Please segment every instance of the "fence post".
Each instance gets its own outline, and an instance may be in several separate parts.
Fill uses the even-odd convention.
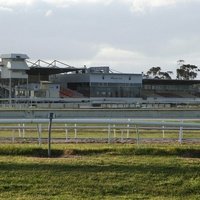
[[[74,125],[75,129],[74,127],[74,133],[75,133],[74,137],[76,141],[77,144],[77,127],[76,129],[77,125],[77,124]]]
[[[121,144],[123,141],[123,129],[121,129]]]
[[[110,143],[110,138],[111,140],[110,136],[111,128],[109,123],[108,128],[108,143]]]
[[[53,113],[50,113],[49,118],[48,134],[48,157],[51,157],[51,129],[52,125]]]
[[[163,124],[162,129],[162,134],[164,140],[165,137],[165,126]],[[162,121],[163,123],[165,122],[163,121]]]
[[[139,130],[137,125],[136,127],[136,131],[137,137],[136,142],[137,140],[137,145],[139,145],[139,138],[140,140],[139,135]]]
[[[129,138],[129,129],[130,125],[128,123],[127,128],[127,138]]]
[[[22,134],[24,139],[25,135],[25,124],[23,124],[23,129],[22,133],[24,134]]]
[[[19,130],[18,128],[19,136],[20,138],[21,136],[21,124],[18,124]]]
[[[12,135],[12,143],[16,142],[15,141],[15,137],[14,133],[15,135],[15,130],[13,128]]]
[[[115,125],[114,123],[113,128],[114,138],[116,138],[116,132]]]
[[[66,138],[66,143],[68,140],[68,133],[67,124],[65,124],[66,130],[65,128]]]
[[[179,139],[178,140],[180,144],[182,144],[183,134],[183,127],[180,127],[179,134]]]
[[[38,138],[38,142],[40,147],[41,145],[41,139],[42,129],[42,125],[41,124],[37,124]]]

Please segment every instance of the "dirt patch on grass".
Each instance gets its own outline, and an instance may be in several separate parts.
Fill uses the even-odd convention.
[[[63,150],[63,151],[62,155],[58,156],[61,158],[76,158],[81,157],[81,156],[77,154],[76,150],[72,149],[66,149],[68,150]]]

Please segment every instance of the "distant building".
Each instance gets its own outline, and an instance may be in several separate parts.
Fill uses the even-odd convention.
[[[135,105],[150,104],[162,104],[166,103],[172,105],[193,103],[197,104],[200,103],[200,80],[175,80],[153,79],[149,79],[142,77],[142,74],[126,73],[113,73],[108,66],[102,66],[86,68],[86,66],[82,68],[77,68],[56,60],[50,63],[40,60],[33,62],[28,61],[29,57],[25,54],[4,54],[0,56],[1,60],[0,65],[0,102],[9,102],[10,106],[14,102],[21,102],[25,103],[30,102],[63,102],[68,101],[72,103],[77,102],[84,102],[93,101],[99,104],[106,104],[106,100],[111,105],[122,103]],[[78,99],[73,99],[69,100],[69,98],[80,98]],[[83,98],[90,98],[89,100]]]
[[[109,71],[109,67],[92,67],[85,70],[85,71],[81,73],[67,74],[61,74],[50,77],[50,81],[58,83],[60,84],[62,88],[67,88],[75,91],[82,94],[86,97],[124,97],[128,98],[133,97],[138,97],[140,96],[140,92],[142,85],[142,75],[140,74],[132,74],[114,73],[110,73]]]
[[[4,54],[0,56],[1,60],[1,67],[0,92],[0,96],[3,97],[9,97],[11,98],[16,96],[20,96],[27,97],[28,95],[27,91],[28,81],[28,76],[25,70],[29,70],[29,68],[25,60],[29,58],[27,55],[23,54]]]
[[[195,98],[200,97],[200,80],[175,80],[169,79],[171,80],[159,79],[143,79],[142,84],[141,97],[145,98],[152,97],[174,98]]]

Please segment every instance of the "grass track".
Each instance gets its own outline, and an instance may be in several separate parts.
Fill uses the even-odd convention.
[[[109,145],[105,144],[53,145],[52,155],[55,157],[50,159],[45,157],[47,154],[46,145],[40,148],[36,145],[21,144],[23,145],[0,145],[0,199],[5,199],[9,200],[14,199],[26,200],[47,199],[66,199],[148,199],[161,199],[166,200],[181,199],[185,200],[192,199],[200,199],[200,147],[196,145],[191,146],[181,145],[141,145],[141,146],[116,144]]]

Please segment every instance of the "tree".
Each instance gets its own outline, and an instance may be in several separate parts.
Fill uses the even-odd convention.
[[[185,60],[181,59],[177,61],[178,66],[180,66],[184,64],[185,62]]]
[[[163,79],[171,79],[171,78],[170,74],[174,74],[173,73],[172,71],[169,71],[165,72],[160,72],[159,75],[160,73],[160,78]]]
[[[181,65],[179,69],[176,70],[177,75],[177,79],[186,80],[192,80],[196,78],[197,77],[197,73],[199,70],[197,66],[195,65],[188,64],[184,64],[182,65]]]
[[[161,68],[159,67],[153,67],[149,69],[146,74],[148,78],[149,77],[156,78],[158,77],[161,70]]]
[[[170,73],[171,75],[172,73],[171,71],[163,72],[161,71],[161,67],[153,67],[149,69],[146,74],[146,77],[150,78],[154,78],[155,80],[155,78],[160,79],[171,79]]]

